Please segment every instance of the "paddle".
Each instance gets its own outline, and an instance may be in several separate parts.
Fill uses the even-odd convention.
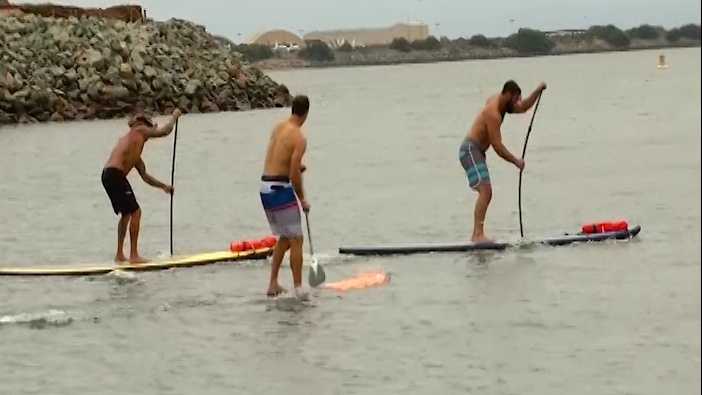
[[[310,253],[312,257],[312,261],[308,275],[308,282],[311,287],[316,287],[320,285],[325,281],[326,277],[323,267],[319,264],[317,258],[315,257],[310,229],[308,214],[309,213],[305,212],[305,216],[307,228],[308,237],[310,246]]]
[[[177,132],[178,134],[178,119],[176,119],[173,145],[172,160],[171,183],[172,189],[174,186],[175,162],[176,158]],[[174,193],[171,193],[170,200],[170,255],[173,256],[173,201]]]
[[[523,148],[521,159],[524,160],[527,146],[529,138],[532,128],[535,116],[539,106],[541,96],[543,92],[540,92],[537,100],[532,118],[529,125]],[[520,170],[519,177],[519,190],[518,199],[519,213],[520,233],[522,238],[524,238],[523,224],[522,217],[522,198],[521,200],[522,192],[522,176],[523,170]]]

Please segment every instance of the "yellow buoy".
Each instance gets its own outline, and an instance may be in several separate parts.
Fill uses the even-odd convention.
[[[663,54],[659,55],[658,60],[657,68],[660,69],[666,69],[670,66],[666,63],[665,55],[661,55]]]

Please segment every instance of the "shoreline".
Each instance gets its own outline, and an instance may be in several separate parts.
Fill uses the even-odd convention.
[[[254,62],[250,65],[266,71],[286,71],[304,69],[344,68],[355,67],[390,66],[409,64],[425,64],[488,60],[543,57],[606,53],[627,52],[651,50],[702,48],[701,42],[696,43],[665,44],[619,48],[597,48],[556,51],[545,54],[521,54],[517,53],[499,54],[448,56],[435,55],[430,59],[419,57],[401,60],[391,59],[385,60],[314,62],[304,61],[296,58]]]

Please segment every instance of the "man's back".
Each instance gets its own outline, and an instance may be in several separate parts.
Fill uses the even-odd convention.
[[[484,152],[489,148],[490,144],[487,122],[488,117],[497,118],[500,125],[502,122],[502,116],[499,111],[498,106],[499,97],[496,95],[489,98],[483,108],[476,117],[469,132],[468,137],[473,140],[479,145],[480,149]]]
[[[264,168],[264,174],[268,176],[289,176],[290,172],[290,168],[291,158],[295,148],[295,143],[301,136],[301,132],[298,126],[287,120],[277,125],[271,135],[267,150]]]
[[[129,132],[120,138],[111,153],[105,167],[114,167],[123,171],[125,175],[130,172],[140,159],[145,141],[144,135],[135,128],[130,130]]]

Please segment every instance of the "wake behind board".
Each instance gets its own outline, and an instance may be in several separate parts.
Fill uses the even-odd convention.
[[[358,255],[384,255],[413,254],[439,252],[463,252],[487,250],[503,250],[510,248],[519,246],[519,243],[506,243],[497,242],[493,243],[473,243],[439,244],[399,245],[383,246],[340,247],[339,254]],[[566,245],[581,242],[597,242],[607,240],[627,240],[636,236],[641,232],[641,226],[637,226],[625,230],[591,234],[585,234],[569,235],[539,240],[530,243],[558,246]]]
[[[178,257],[136,265],[111,263],[103,264],[85,264],[54,266],[0,267],[0,276],[73,276],[106,274],[117,270],[126,271],[147,271],[164,270],[173,268],[198,266],[222,262],[233,262],[257,259],[264,259],[272,253],[273,248],[264,248],[262,249],[238,252],[227,251],[204,253],[195,255]]]

